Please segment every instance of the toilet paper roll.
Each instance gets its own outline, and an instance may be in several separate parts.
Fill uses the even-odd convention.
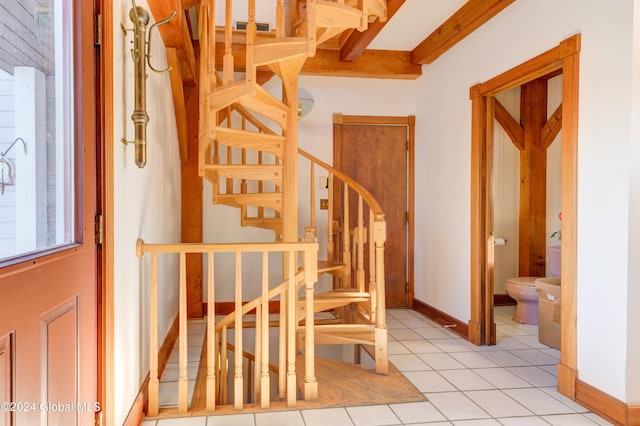
[[[507,240],[503,238],[497,237],[498,238],[494,238],[494,245],[497,246],[503,246],[506,244]]]

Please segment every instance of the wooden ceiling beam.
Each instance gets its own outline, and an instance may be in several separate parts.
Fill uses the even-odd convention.
[[[468,0],[460,9],[449,18],[437,29],[433,32],[412,51],[412,62],[415,64],[430,64],[445,52],[500,12],[516,0]]]
[[[340,51],[318,50],[315,56],[308,58],[300,74],[306,75],[329,76],[352,77],[414,80],[422,75],[422,66],[411,64],[411,51],[365,50],[360,58],[353,62],[346,62],[340,61]]]
[[[411,80],[416,79],[422,75],[422,66],[411,64],[411,51],[366,50],[359,60],[352,62],[340,62],[340,52],[335,50],[317,50],[316,55],[307,59],[300,73],[304,75],[350,77],[393,79],[402,79]],[[240,43],[233,45],[234,66],[236,71],[243,73],[246,61],[246,46]],[[221,66],[224,53],[224,43],[216,43],[216,64]],[[267,67],[260,67],[259,71],[268,71]]]
[[[176,16],[166,24],[157,26],[165,46],[169,48],[175,48],[180,62],[180,67],[182,79],[184,84],[193,85],[196,83],[196,63],[194,50],[188,23],[183,5],[183,1],[179,0],[148,0],[150,10],[156,22],[167,17],[175,10]]]
[[[386,22],[380,22],[379,19],[372,23],[369,22],[368,29],[362,32],[354,31],[347,40],[341,49],[340,58],[343,61],[351,62],[356,60],[362,56],[365,50],[386,24],[400,8],[404,4],[405,0],[388,0],[387,5],[387,18]]]

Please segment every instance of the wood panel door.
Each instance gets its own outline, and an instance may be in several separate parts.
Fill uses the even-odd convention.
[[[409,277],[409,241],[410,194],[409,141],[413,122],[406,117],[365,117],[343,116],[337,114],[334,118],[334,164],[337,169],[347,174],[369,191],[378,201],[384,213],[387,226],[387,239],[385,245],[385,265],[386,305],[392,307],[403,307],[412,305],[413,299],[412,283]],[[350,224],[356,224],[357,199],[351,196],[350,217]]]
[[[76,0],[47,0],[35,3],[10,0],[4,11],[11,10],[3,22],[20,24],[20,39],[9,37],[21,51],[21,55],[3,58],[12,62],[1,66],[14,88],[14,97],[5,104],[16,109],[14,129],[1,128],[2,136],[20,137],[25,141],[15,165],[19,175],[13,187],[7,189],[15,194],[17,215],[27,215],[24,198],[33,200],[37,221],[37,230],[26,227],[19,217],[13,224],[18,242],[13,254],[0,258],[0,404],[0,425],[93,425],[100,405],[96,402],[97,352],[97,250],[94,225],[97,209],[96,148],[97,142],[96,51],[93,34],[94,8],[91,2]],[[36,242],[31,250],[25,237],[33,230]],[[38,165],[43,157],[45,169],[25,167],[31,161]],[[10,209],[3,209],[3,219],[11,220]],[[32,128],[25,124],[29,116],[33,117]],[[0,46],[10,42],[0,35]],[[31,194],[30,182],[37,194]],[[48,201],[42,204],[42,193]]]

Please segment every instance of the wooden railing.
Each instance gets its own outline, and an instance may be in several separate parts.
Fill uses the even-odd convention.
[[[327,261],[338,262],[345,264],[345,274],[339,286],[343,288],[351,288],[360,293],[369,293],[371,299],[370,311],[365,313],[369,322],[380,328],[386,328],[385,304],[384,246],[386,239],[386,224],[384,214],[377,200],[364,188],[350,177],[299,148],[299,154],[310,162],[309,175],[309,210],[310,224],[305,228],[308,234],[306,242],[317,236],[315,212],[316,198],[315,194],[316,174],[315,169],[320,168],[328,177],[328,205],[326,210]],[[353,216],[355,223],[350,223]],[[356,211],[352,213],[352,205]]]
[[[227,403],[228,352],[227,331],[230,326],[234,327],[234,339],[233,404],[236,409],[242,409],[244,405],[244,384],[247,379],[243,371],[243,322],[246,315],[255,310],[256,334],[254,350],[257,365],[255,382],[255,397],[264,408],[268,407],[270,402],[269,323],[269,301],[279,297],[280,313],[279,394],[286,399],[289,406],[296,405],[296,333],[303,332],[305,341],[304,399],[317,399],[317,385],[314,366],[314,323],[312,315],[306,319],[303,328],[299,327],[296,315],[298,292],[302,285],[305,289],[305,308],[312,313],[314,297],[314,284],[317,279],[317,258],[318,246],[314,243],[276,243],[214,244],[148,244],[138,239],[136,250],[137,256],[141,259],[146,253],[150,253],[150,370],[148,416],[157,416],[159,411],[158,340],[158,255],[162,253],[179,255],[179,342],[178,413],[185,414],[189,411],[187,365],[187,307],[186,256],[190,253],[199,253],[206,257],[208,263],[207,278],[208,304],[206,352],[206,411],[213,412],[217,403]],[[215,285],[214,268],[215,256],[222,253],[231,253],[235,255],[235,312],[216,323],[215,318]],[[242,253],[262,253],[262,273],[261,296],[248,303],[243,302]],[[286,280],[274,287],[270,287],[268,253],[282,253],[283,259],[282,275]],[[297,260],[302,259],[301,267]]]

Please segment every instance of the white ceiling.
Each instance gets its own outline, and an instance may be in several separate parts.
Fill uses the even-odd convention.
[[[401,7],[368,47],[370,49],[395,50],[411,50],[433,32],[448,18],[464,4],[467,0],[406,0]]]

